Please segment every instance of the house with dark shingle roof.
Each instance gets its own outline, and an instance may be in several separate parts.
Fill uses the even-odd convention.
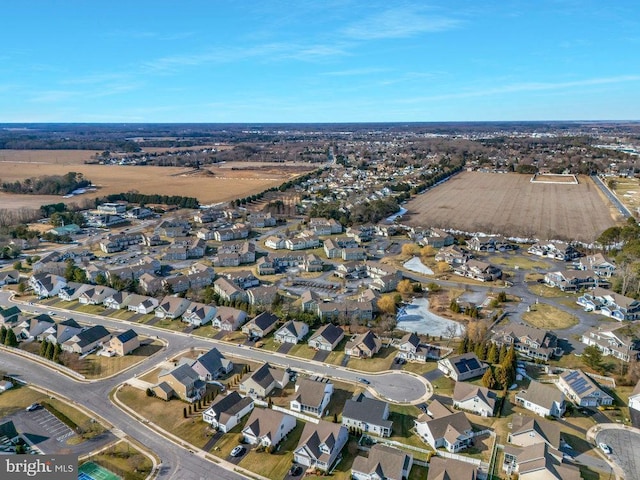
[[[378,353],[382,345],[382,341],[376,334],[369,330],[369,331],[355,336],[345,345],[345,353],[353,357],[360,358],[371,358],[377,353]]]
[[[410,454],[396,448],[382,444],[374,444],[370,449],[367,457],[360,455],[354,459],[351,471],[352,478],[356,480],[403,480],[408,478],[413,462],[413,456]]]
[[[155,317],[161,318],[176,319],[183,315],[189,306],[191,302],[187,299],[171,295],[166,295],[159,303],[155,310]]]
[[[264,398],[268,396],[275,388],[283,388],[290,382],[290,374],[285,370],[273,367],[266,363],[253,372],[250,377],[245,380],[241,383],[239,388],[240,392],[244,393],[253,397]]]
[[[325,472],[329,471],[336,461],[342,449],[349,439],[347,428],[341,425],[320,420],[318,425],[310,422],[306,423],[298,444],[294,452],[294,462],[298,463],[310,468],[315,468]]]
[[[469,352],[464,354],[448,357],[438,361],[438,369],[442,371],[445,375],[457,381],[462,381],[482,376],[488,367],[489,366],[479,360],[475,353]]]
[[[296,344],[301,341],[308,334],[309,330],[307,323],[290,320],[280,327],[276,332],[274,336],[275,341],[282,343],[289,343]]]
[[[453,413],[446,407],[435,399],[429,406],[427,413],[419,416],[415,423],[416,432],[422,440],[429,444],[434,449],[443,447],[451,453],[455,453],[467,448],[472,443],[473,435],[473,430],[471,425],[464,412],[459,412]]]
[[[242,332],[251,337],[258,338],[262,338],[274,330],[279,319],[277,316],[269,312],[263,312],[242,326]]]
[[[236,390],[225,395],[218,395],[210,407],[203,412],[203,421],[210,424],[215,428],[224,433],[228,432],[236,426],[244,416],[250,413],[254,407],[254,400],[250,397],[242,397]]]
[[[381,400],[368,397],[362,393],[357,393],[352,398],[347,400],[343,409],[342,416],[342,424],[349,429],[382,437],[389,437],[392,432],[393,422],[388,419],[389,415],[389,404]]]
[[[477,467],[473,464],[458,460],[433,456],[432,456],[429,462],[429,468],[426,480],[477,480]]]
[[[508,442],[516,446],[526,447],[540,443],[545,443],[556,449],[560,449],[561,437],[561,433],[560,428],[557,422],[553,422],[540,418],[517,414],[512,417],[512,424],[511,431],[508,436]]]
[[[205,325],[213,321],[217,312],[217,308],[214,306],[192,301],[188,307],[182,315],[182,321],[187,323],[195,327]]]
[[[110,349],[120,356],[124,356],[132,352],[140,346],[140,339],[137,333],[132,329],[130,329],[117,335],[112,338],[109,343],[109,349]]]
[[[312,334],[308,341],[308,345],[312,348],[319,349],[317,350],[332,351],[340,342],[344,337],[344,330],[334,324],[328,323]]]
[[[62,344],[62,349],[69,352],[81,354],[84,354],[109,341],[112,335],[107,329],[100,325],[96,325],[86,329],[75,335]]]
[[[192,362],[188,359],[184,359],[190,363],[191,368],[198,373],[201,380],[206,381],[214,380],[230,373],[233,369],[233,362],[227,359],[221,354],[217,348],[214,347],[205,353],[199,356],[196,360]]]
[[[188,364],[181,364],[169,371],[165,371],[158,376],[158,385],[153,389],[157,396],[165,400],[169,400],[173,396],[192,403],[200,399],[206,390],[206,384],[200,379],[198,374]]]

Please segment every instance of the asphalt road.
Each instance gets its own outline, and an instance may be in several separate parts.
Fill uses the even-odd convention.
[[[612,453],[608,456],[614,463],[621,467],[625,474],[626,479],[636,479],[640,478],[640,433],[627,429],[605,429],[600,431],[596,436],[596,443],[606,443],[611,449]]]

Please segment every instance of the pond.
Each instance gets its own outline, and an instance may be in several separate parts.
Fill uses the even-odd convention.
[[[447,328],[453,325],[456,327],[456,335],[459,336],[464,332],[464,326],[458,322],[441,317],[429,311],[429,304],[427,298],[416,298],[409,304],[402,307],[397,316],[397,329],[409,332],[415,332],[419,334],[428,334],[434,336],[448,336]]]

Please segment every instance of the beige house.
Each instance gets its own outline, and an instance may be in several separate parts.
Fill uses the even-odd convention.
[[[242,382],[239,388],[240,392],[252,397],[265,398],[276,388],[283,388],[290,382],[290,376],[288,372],[282,369],[275,368],[266,363],[264,365],[252,373],[250,377]]]
[[[295,428],[296,424],[296,418],[290,415],[270,409],[257,408],[253,410],[242,431],[243,438],[245,443],[267,447],[276,447],[285,436]]]
[[[130,329],[116,336],[112,337],[109,343],[109,349],[115,352],[116,355],[121,356],[129,354],[140,346],[140,340],[138,334],[132,329]]]
[[[353,479],[358,480],[402,480],[408,478],[413,462],[413,456],[410,454],[396,448],[381,444],[375,444],[370,450],[367,457],[360,455],[355,458],[352,466],[351,473]]]
[[[371,358],[381,350],[382,342],[380,338],[376,334],[371,331],[367,331],[367,332],[355,336],[345,345],[345,353],[353,357],[360,358]]]
[[[173,395],[182,400],[187,401],[192,403],[200,399],[206,390],[206,385],[199,377],[198,373],[186,364],[181,364],[175,368],[158,376],[158,385],[153,389],[157,396],[165,400],[169,400]]]

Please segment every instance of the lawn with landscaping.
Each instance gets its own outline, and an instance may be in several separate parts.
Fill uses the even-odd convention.
[[[546,330],[561,330],[578,324],[579,320],[576,316],[559,309],[551,305],[542,303],[538,303],[530,306],[530,311],[526,312],[522,314],[522,319],[534,326]]]

